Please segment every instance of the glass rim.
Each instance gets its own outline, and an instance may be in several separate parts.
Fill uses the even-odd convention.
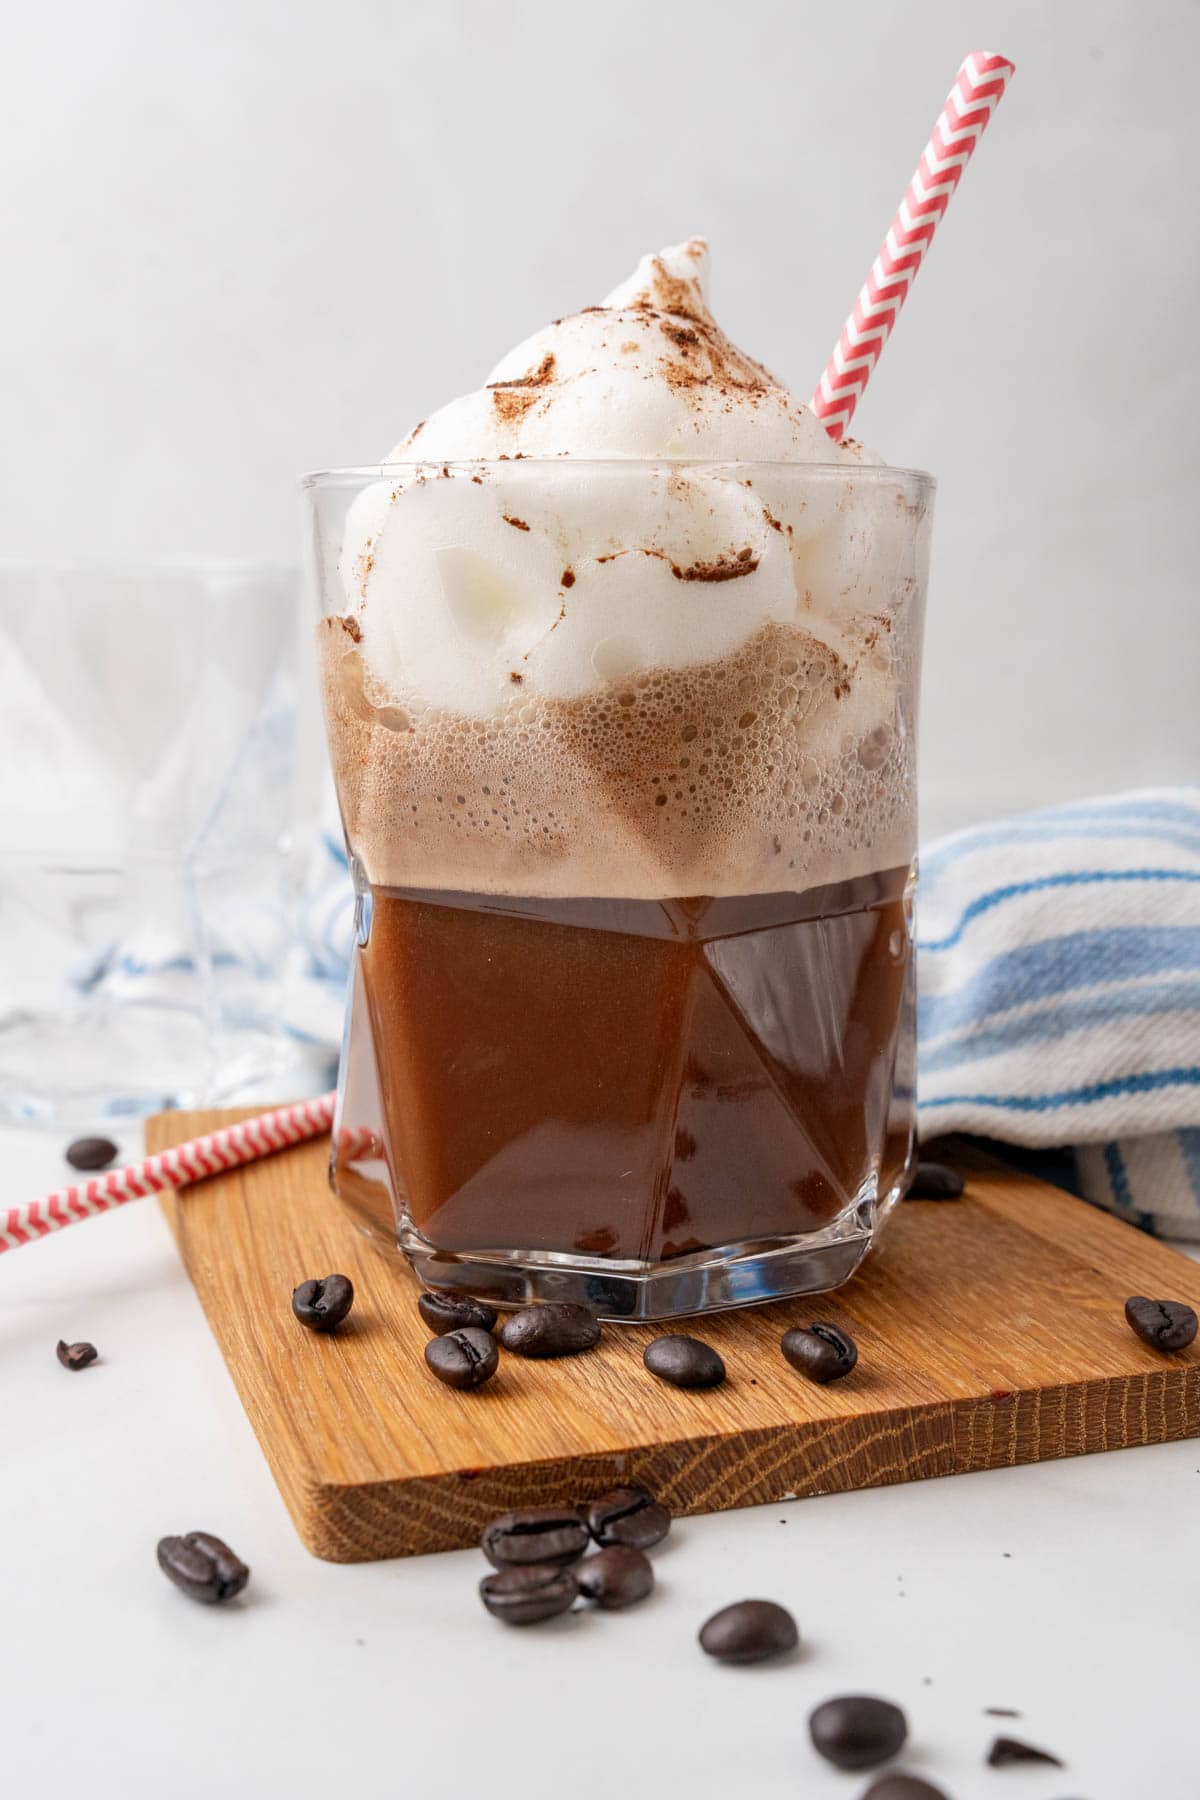
[[[298,483],[301,492],[324,487],[360,485],[417,470],[535,469],[562,468],[577,470],[615,469],[626,470],[715,470],[761,469],[775,472],[786,471],[821,480],[911,484],[933,492],[938,480],[930,471],[889,465],[786,461],[767,458],[597,458],[568,456],[521,456],[500,458],[451,458],[417,459],[321,469],[303,474]]]

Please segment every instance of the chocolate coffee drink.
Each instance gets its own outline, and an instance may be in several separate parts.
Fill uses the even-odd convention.
[[[627,1317],[688,1311],[682,1288],[636,1288],[673,1264],[742,1271],[693,1291],[700,1308],[842,1280],[866,1247],[875,1215],[903,1190],[912,1141],[911,881],[914,841],[915,697],[930,504],[927,479],[883,468],[859,444],[833,444],[812,414],[723,335],[707,309],[704,245],[696,240],[648,260],[601,306],[560,320],[503,361],[487,386],[416,426],[374,477],[347,478],[337,521],[318,518],[317,558],[328,607],[318,640],[329,746],[359,899],[355,997],[343,1073],[343,1122],[376,1132],[404,1246],[428,1280],[499,1300],[571,1300]],[[348,1199],[357,1171],[338,1167]]]

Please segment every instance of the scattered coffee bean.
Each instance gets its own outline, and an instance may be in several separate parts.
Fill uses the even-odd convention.
[[[646,1489],[636,1486],[625,1486],[613,1490],[589,1504],[587,1511],[587,1524],[593,1538],[602,1546],[616,1545],[645,1550],[660,1542],[668,1533],[671,1522],[670,1515]]]
[[[827,1323],[815,1323],[807,1328],[794,1328],[784,1333],[780,1347],[785,1360],[795,1369],[816,1383],[825,1384],[841,1379],[852,1371],[858,1359],[857,1346],[849,1334]]]
[[[948,1800],[943,1790],[920,1778],[902,1774],[888,1774],[875,1781],[862,1796],[862,1800]]]
[[[192,1598],[205,1603],[214,1604],[234,1597],[244,1589],[251,1571],[222,1540],[205,1532],[190,1532],[185,1535],[164,1537],[157,1545],[157,1557],[159,1565],[168,1578]]]
[[[466,1296],[444,1291],[428,1291],[420,1293],[417,1303],[420,1315],[431,1331],[440,1336],[457,1329],[468,1328],[489,1332],[494,1331],[498,1316],[496,1310],[489,1305]]]
[[[545,1303],[525,1307],[511,1314],[499,1331],[500,1342],[510,1353],[533,1358],[547,1358],[571,1355],[592,1349],[600,1339],[600,1323],[588,1307],[574,1303]]]
[[[678,1387],[688,1389],[704,1389],[716,1387],[725,1381],[725,1366],[720,1356],[711,1346],[687,1335],[669,1334],[654,1339],[645,1349],[643,1359],[645,1367],[658,1378]]]
[[[652,1564],[641,1550],[618,1545],[612,1545],[585,1559],[574,1569],[575,1579],[582,1594],[602,1609],[613,1610],[628,1606],[647,1597],[655,1584]]]
[[[97,1359],[98,1353],[94,1345],[85,1341],[68,1344],[60,1339],[56,1347],[57,1358],[62,1366],[71,1370],[79,1370],[88,1366]]]
[[[105,1137],[82,1137],[71,1142],[64,1153],[66,1161],[78,1171],[97,1172],[110,1166],[118,1154],[117,1145]]]
[[[958,1171],[942,1163],[931,1161],[918,1161],[905,1198],[919,1200],[955,1200],[962,1196],[965,1185],[964,1178]]]
[[[706,1653],[723,1662],[734,1664],[752,1664],[791,1652],[799,1642],[799,1633],[792,1615],[783,1607],[771,1601],[752,1599],[730,1605],[710,1617],[699,1632],[699,1644]]]
[[[1032,1763],[1055,1766],[1061,1768],[1065,1766],[1059,1757],[1016,1739],[1002,1736],[995,1739],[986,1757],[987,1766],[1001,1767],[1022,1763]]]
[[[571,1507],[547,1507],[514,1511],[494,1519],[484,1531],[480,1546],[495,1568],[547,1564],[565,1566],[578,1561],[590,1544],[587,1527],[577,1510]]]
[[[485,1330],[468,1327],[454,1330],[433,1338],[425,1347],[425,1360],[431,1371],[441,1381],[454,1389],[467,1390],[480,1387],[495,1374],[498,1366],[498,1350],[494,1338]]]
[[[871,1696],[849,1695],[830,1699],[816,1708],[809,1717],[809,1729],[813,1744],[818,1753],[839,1769],[857,1770],[875,1767],[898,1754],[907,1737],[907,1721],[901,1709],[888,1701]]]
[[[491,1615],[511,1625],[533,1624],[568,1611],[578,1596],[578,1584],[570,1571],[555,1564],[533,1564],[522,1567],[507,1567],[481,1580],[479,1591],[484,1605]]]
[[[330,1331],[342,1323],[349,1313],[353,1304],[354,1292],[351,1281],[343,1275],[334,1274],[321,1279],[310,1279],[303,1282],[292,1292],[292,1309],[296,1318],[309,1329],[319,1332]]]
[[[1152,1348],[1168,1352],[1186,1348],[1196,1338],[1198,1323],[1196,1310],[1184,1303],[1133,1296],[1125,1302],[1125,1317],[1133,1331]]]

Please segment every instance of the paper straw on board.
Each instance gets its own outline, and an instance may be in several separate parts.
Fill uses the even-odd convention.
[[[118,1170],[113,1170],[0,1213],[0,1253],[25,1245],[72,1224],[99,1215],[148,1195],[172,1190],[254,1161],[332,1130],[337,1095],[331,1091],[313,1100],[300,1102],[219,1129]],[[351,1130],[339,1132],[338,1153],[353,1156],[379,1150],[370,1132]]]

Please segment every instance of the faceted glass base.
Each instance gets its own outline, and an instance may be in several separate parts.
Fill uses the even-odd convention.
[[[654,1265],[615,1265],[604,1259],[543,1253],[454,1255],[436,1249],[410,1228],[401,1230],[399,1242],[425,1287],[460,1292],[507,1309],[537,1302],[578,1302],[589,1306],[603,1319],[628,1323],[661,1321],[831,1290],[849,1280],[877,1237],[898,1191],[878,1206],[865,1202],[855,1215],[817,1234],[721,1247]]]

